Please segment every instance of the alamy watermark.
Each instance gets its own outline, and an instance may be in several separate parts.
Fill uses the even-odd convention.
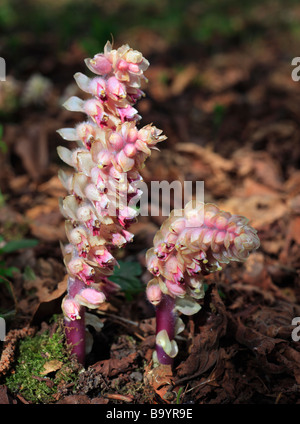
[[[298,82],[300,79],[300,57],[294,57],[292,60],[291,65],[296,67],[292,70],[291,76],[293,80],[293,81]]]
[[[6,333],[6,323],[4,318],[0,317],[0,342],[1,342],[5,341]]]
[[[300,339],[300,317],[294,317],[291,324],[294,326],[296,326],[293,330],[291,336],[293,341],[298,342]]]
[[[0,57],[0,81],[6,81],[6,63],[4,58]]]
[[[127,173],[120,174],[119,180],[102,187],[101,191],[102,193],[100,197],[103,204],[107,203],[107,211],[110,216],[117,216],[119,211],[126,210],[128,207],[137,210],[140,216],[157,216],[168,217],[172,210],[175,217],[183,216],[183,210],[187,203],[194,199],[197,202],[204,203],[204,181],[182,181],[177,180],[170,182],[165,180],[161,181],[151,181],[149,185],[142,180],[130,181],[127,177]],[[198,219],[200,219],[201,209],[198,212]],[[106,201],[106,194],[108,194],[109,202]],[[96,203],[100,203],[100,199]]]

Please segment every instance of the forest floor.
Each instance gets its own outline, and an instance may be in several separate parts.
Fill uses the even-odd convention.
[[[145,285],[150,277],[145,268],[145,254],[163,220],[162,216],[141,216],[131,229],[135,236],[133,243],[117,254],[122,264],[132,264],[133,273],[126,287],[101,308],[91,313],[102,328],[88,327],[94,342],[84,367],[64,358],[52,359],[45,345],[39,354],[44,358],[43,369],[30,371],[30,388],[11,383],[20,366],[21,342],[36,335],[61,338],[61,302],[66,290],[65,272],[59,242],[66,242],[63,218],[58,208],[58,199],[66,194],[56,174],[63,165],[57,157],[56,147],[65,143],[55,130],[72,126],[83,118],[60,107],[63,99],[79,93],[72,81],[73,73],[84,70],[85,51],[75,43],[64,55],[53,55],[51,40],[45,39],[36,50],[35,40],[26,39],[26,48],[35,60],[22,65],[28,78],[35,73],[36,62],[47,79],[38,97],[33,96],[27,81],[9,75],[0,88],[1,109],[11,106],[9,113],[3,117],[0,163],[1,210],[0,215],[1,250],[0,283],[1,313],[7,324],[7,340],[0,344],[2,351],[0,366],[0,403],[66,403],[231,404],[300,404],[300,342],[291,336],[296,327],[292,320],[300,315],[300,82],[293,82],[291,60],[297,54],[298,41],[292,36],[279,37],[275,30],[248,43],[230,43],[223,51],[209,52],[197,44],[170,46],[154,32],[141,30],[139,34],[124,34],[115,41],[116,46],[126,42],[141,51],[151,62],[147,75],[146,97],[136,106],[143,117],[141,126],[152,122],[169,137],[148,160],[142,173],[145,181],[204,181],[205,201],[216,203],[221,209],[246,216],[257,231],[262,245],[244,264],[232,264],[207,278],[208,287],[199,314],[185,319],[185,329],[178,341],[180,351],[173,366],[153,369],[151,359],[155,344],[155,312],[145,298]],[[24,239],[36,240],[34,245],[17,244]],[[294,10],[300,15],[299,7]]]

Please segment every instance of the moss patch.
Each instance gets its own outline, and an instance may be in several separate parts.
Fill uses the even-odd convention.
[[[72,388],[76,383],[79,371],[77,362],[71,362],[66,348],[62,323],[59,320],[55,325],[55,331],[50,329],[33,337],[27,337],[19,342],[19,352],[15,368],[7,378],[6,383],[7,387],[13,392],[21,394],[27,401],[34,403],[53,403],[60,399],[61,396],[66,394],[67,388]]]

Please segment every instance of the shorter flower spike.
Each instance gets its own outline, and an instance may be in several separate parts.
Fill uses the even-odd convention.
[[[234,215],[220,210],[216,205],[199,202],[193,200],[187,204],[183,210],[173,210],[168,218],[154,237],[154,245],[146,254],[147,269],[156,277],[148,283],[146,293],[149,301],[157,308],[157,327],[161,329],[157,334],[157,349],[156,354],[159,362],[166,363],[171,363],[174,356],[174,345],[170,344],[172,340],[169,322],[174,322],[174,318],[166,319],[165,315],[168,313],[172,315],[177,311],[186,315],[191,315],[197,313],[201,307],[196,301],[204,297],[204,277],[208,274],[222,269],[220,264],[235,261],[244,262],[251,252],[259,248],[260,242],[255,229],[248,225],[248,219],[242,216]],[[166,328],[159,322],[163,315],[163,321],[167,324]],[[164,329],[168,330],[169,338],[169,343],[166,337]],[[165,300],[169,298],[173,300],[172,311],[170,307],[171,302]],[[165,314],[160,310],[165,308]]]

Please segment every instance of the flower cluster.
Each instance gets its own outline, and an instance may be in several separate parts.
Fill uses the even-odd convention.
[[[84,305],[90,308],[97,308],[116,287],[108,278],[117,263],[113,255],[113,250],[123,246],[134,237],[127,229],[136,219],[137,211],[134,206],[142,194],[139,185],[141,178],[140,171],[155,144],[166,139],[161,130],[150,124],[140,129],[135,126],[140,118],[134,105],[144,94],[141,88],[142,81],[146,79],[143,73],[149,64],[142,54],[126,45],[115,50],[108,41],[102,54],[98,54],[92,59],[86,59],[86,65],[96,76],[92,78],[77,72],[74,77],[79,88],[90,95],[85,101],[74,95],[63,104],[67,110],[84,112],[87,116],[87,120],[79,124],[74,128],[63,128],[58,131],[64,140],[77,141],[77,147],[71,150],[61,146],[57,150],[61,159],[76,170],[70,175],[60,171],[59,176],[69,194],[60,202],[61,210],[66,219],[66,232],[69,244],[63,247],[64,260],[69,276],[69,290],[62,306],[67,321],[73,321],[80,318],[80,306]]]
[[[216,206],[212,204],[206,204],[193,200],[187,204],[183,210],[173,210],[168,218],[163,224],[154,239],[154,246],[146,254],[147,268],[155,276],[147,285],[147,296],[152,305],[159,306],[166,295],[174,299],[174,308],[187,315],[191,315],[197,312],[201,308],[197,301],[204,297],[204,276],[221,269],[220,263],[228,263],[232,261],[242,261],[246,260],[250,252],[258,248],[260,243],[255,229],[248,225],[248,219],[242,216],[235,215],[222,211]],[[169,356],[175,356],[177,352],[175,341],[169,340],[168,333],[164,329],[157,334],[157,344],[162,347]],[[183,327],[181,321],[177,321],[177,327],[182,331]],[[176,335],[179,330],[174,330]]]

